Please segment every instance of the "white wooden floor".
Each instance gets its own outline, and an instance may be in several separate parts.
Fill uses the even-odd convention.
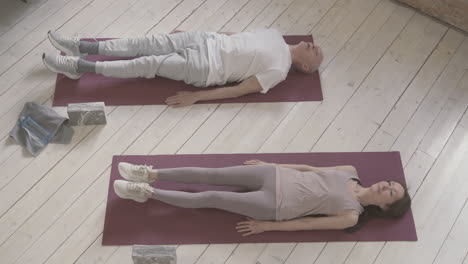
[[[468,113],[468,36],[389,0],[32,0],[28,4],[15,0],[1,0],[0,11],[0,190],[0,263],[131,263],[131,247],[101,247],[101,242],[108,182],[112,155],[131,154],[218,153],[356,151],[400,150],[413,201],[413,209],[419,238],[419,242],[238,244],[218,245],[180,245],[177,250],[179,263],[285,263],[289,264],[312,263],[419,263],[468,264]],[[71,145],[50,145],[37,159],[27,155],[7,137],[25,102],[33,100],[50,106],[54,89],[55,75],[45,69],[40,60],[42,52],[54,50],[46,38],[46,31],[52,29],[68,35],[79,34],[86,37],[129,37],[175,30],[242,31],[263,27],[274,27],[286,34],[312,34],[324,50],[325,60],[320,70],[325,101],[321,102],[252,104],[198,105],[181,109],[171,109],[164,106],[133,106],[107,107],[110,122],[105,126],[78,128]],[[55,108],[58,112],[66,114],[65,108]]]

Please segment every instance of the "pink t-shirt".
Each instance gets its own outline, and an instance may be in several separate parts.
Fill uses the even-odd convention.
[[[318,172],[301,172],[297,170],[285,168],[277,166],[276,180],[276,220],[281,221],[311,215],[323,214],[326,215],[336,215],[338,211],[347,210],[355,210],[362,214],[364,209],[347,188],[347,183],[349,179],[359,179],[357,175],[352,173],[336,170],[329,170]]]

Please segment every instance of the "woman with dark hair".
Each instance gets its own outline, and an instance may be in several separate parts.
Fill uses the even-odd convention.
[[[151,198],[176,206],[187,208],[216,208],[247,216],[248,220],[237,223],[236,229],[245,236],[273,230],[280,231],[343,229],[352,232],[358,230],[371,217],[400,217],[410,208],[411,201],[405,186],[395,181],[378,182],[368,187],[361,186],[356,169],[352,166],[316,167],[306,165],[269,163],[258,160],[248,160],[241,166],[218,168],[198,168],[194,167],[165,169],[154,169],[150,166],[119,163],[119,172],[127,181],[117,179],[114,183],[115,194],[124,199],[131,199],[138,202],[144,202]],[[193,184],[197,183],[217,185],[239,186],[246,188],[248,192],[208,191],[196,193],[156,189],[148,184],[157,180],[165,180]]]

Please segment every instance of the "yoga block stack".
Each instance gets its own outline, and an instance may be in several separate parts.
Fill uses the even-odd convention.
[[[159,246],[137,245],[133,245],[132,257],[134,264],[177,264],[176,251],[176,247],[172,246]]]
[[[106,124],[107,120],[105,110],[105,106],[104,102],[95,102],[91,103],[78,103],[68,104],[67,110],[69,118],[69,123],[71,126],[94,125],[99,125]]]

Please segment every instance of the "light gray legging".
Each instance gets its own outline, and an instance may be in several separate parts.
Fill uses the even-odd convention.
[[[160,76],[176,80],[183,81],[188,84],[201,87],[207,86],[207,80],[209,72],[209,60],[208,55],[207,40],[216,37],[216,33],[198,32],[183,32],[171,34],[160,34],[135,38],[126,38],[103,41],[99,42],[99,46],[98,50],[100,55],[124,57],[140,57],[129,60],[103,61],[96,62],[96,72],[105,76],[123,78],[132,78],[136,77],[153,78],[156,76]]]
[[[246,188],[250,191],[242,193],[224,191],[209,191],[194,193],[179,191],[162,190],[153,188],[153,198],[164,202],[173,205],[186,208],[216,208],[243,215],[260,220],[276,220],[276,167],[269,165],[250,165],[248,166],[240,166],[221,168],[198,168],[192,167],[168,169],[157,169],[159,179],[184,183],[198,183],[216,185],[238,186]]]

